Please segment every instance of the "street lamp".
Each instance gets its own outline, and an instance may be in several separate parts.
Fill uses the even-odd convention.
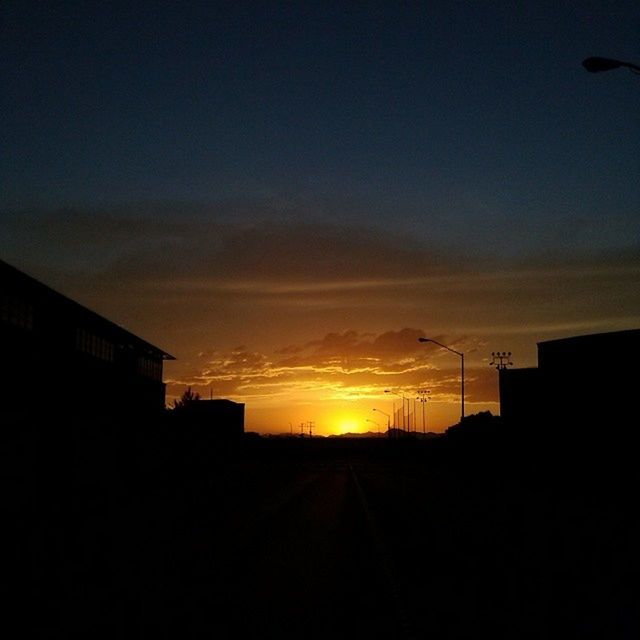
[[[379,423],[375,421],[370,419],[367,419],[364,421],[369,422],[375,424],[377,427],[377,431],[379,437],[380,433]]]
[[[453,349],[435,340],[427,338],[422,337],[417,340],[423,343],[431,342],[461,357],[461,421],[463,421],[465,416],[464,400],[464,354]]]
[[[384,393],[390,393],[399,397],[402,399],[402,429],[405,430],[405,422],[404,403],[406,398],[404,395],[400,394],[395,391],[386,389],[388,390],[384,390]]]
[[[371,409],[380,413],[381,413],[387,417],[387,434],[389,437],[390,433],[390,414],[387,414],[387,413],[375,408]]]
[[[633,73],[640,73],[640,66],[628,62],[612,59],[600,57],[588,57],[582,63],[583,67],[588,71],[592,73],[607,71],[623,67],[629,68]]]

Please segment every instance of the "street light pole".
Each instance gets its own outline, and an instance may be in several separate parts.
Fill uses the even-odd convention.
[[[380,413],[381,413],[387,417],[387,436],[390,436],[390,415],[388,414],[387,413],[375,408],[371,409]]]
[[[430,342],[435,344],[461,357],[461,421],[463,421],[465,417],[465,398],[464,375],[464,353],[455,350],[435,340],[421,337],[417,341],[424,343]]]
[[[402,400],[402,429],[404,432],[405,428],[405,413],[404,409],[405,401],[405,396],[396,392],[397,391],[389,390],[388,389],[383,391],[386,393],[390,393],[395,395],[401,398]]]
[[[379,423],[375,421],[370,419],[367,419],[364,421],[369,422],[375,424],[377,427],[377,433],[379,437],[380,433]]]

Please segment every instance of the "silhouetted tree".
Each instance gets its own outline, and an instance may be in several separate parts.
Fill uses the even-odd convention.
[[[173,409],[178,410],[188,406],[189,405],[200,400],[201,398],[200,394],[192,391],[191,387],[188,387],[183,393],[180,399],[176,400],[175,398],[173,401]]]

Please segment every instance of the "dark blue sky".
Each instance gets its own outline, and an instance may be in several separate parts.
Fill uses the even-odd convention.
[[[516,251],[557,247],[625,246],[640,235],[640,190],[636,187],[640,166],[640,79],[623,70],[592,76],[579,65],[588,54],[640,61],[640,5],[636,2],[508,2],[222,3],[200,2],[2,2],[2,210],[77,208],[103,211],[139,206],[237,219],[271,217],[395,226],[446,246],[466,246],[502,235]]]

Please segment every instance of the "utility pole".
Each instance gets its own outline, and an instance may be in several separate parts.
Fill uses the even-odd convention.
[[[308,422],[309,434],[309,438],[312,438],[312,431],[315,426],[315,422],[314,421],[310,421]]]

